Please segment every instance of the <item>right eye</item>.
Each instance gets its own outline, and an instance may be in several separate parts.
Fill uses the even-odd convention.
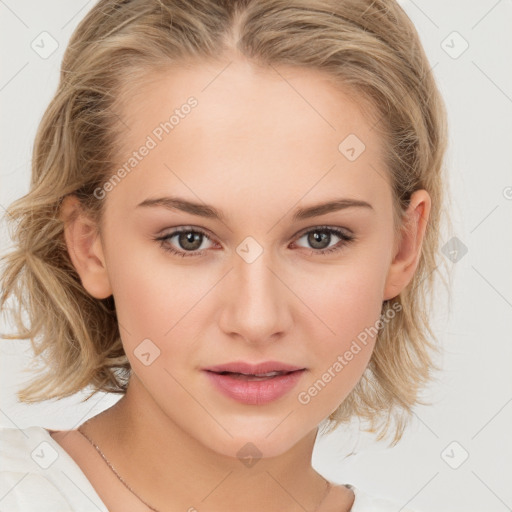
[[[206,248],[200,249],[206,239],[210,240],[209,236],[203,231],[197,228],[185,227],[186,228],[181,228],[159,237],[155,238],[155,240],[159,241],[162,248],[170,253],[184,257],[193,256],[203,256]],[[176,243],[178,247],[170,242],[176,237]]]

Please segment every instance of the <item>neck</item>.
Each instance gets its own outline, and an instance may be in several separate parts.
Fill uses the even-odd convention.
[[[226,503],[234,510],[243,510],[247,512],[283,510],[292,511],[316,510],[326,492],[326,481],[312,468],[311,460],[317,429],[313,430],[286,452],[278,456],[249,460],[226,456],[218,453],[189,435],[165,414],[149,396],[140,382],[132,378],[126,394],[117,404],[94,419],[97,426],[91,425],[91,435],[96,436],[98,444],[108,445],[109,453],[115,454],[114,466],[123,477],[146,501],[159,510],[199,510],[207,508],[211,512],[226,512]]]

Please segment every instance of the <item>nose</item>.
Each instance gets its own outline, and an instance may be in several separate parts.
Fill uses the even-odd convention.
[[[235,254],[234,268],[227,279],[221,292],[220,302],[222,309],[220,314],[219,323],[220,329],[231,337],[236,337],[252,344],[264,344],[275,341],[284,335],[290,328],[292,322],[291,301],[293,295],[287,288],[279,271],[264,251],[257,260],[249,263]]]

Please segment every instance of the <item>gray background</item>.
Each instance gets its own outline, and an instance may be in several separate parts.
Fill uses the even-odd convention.
[[[394,499],[401,505],[424,511],[476,511],[497,512],[512,510],[512,443],[510,434],[512,422],[512,346],[510,333],[512,306],[512,276],[510,269],[512,242],[512,67],[512,0],[483,0],[479,1],[407,0],[400,2],[416,25],[449,110],[450,142],[447,158],[453,197],[454,234],[469,250],[458,263],[449,262],[454,271],[452,311],[447,311],[445,297],[439,294],[439,306],[433,315],[435,331],[445,348],[439,380],[429,387],[427,395],[434,405],[417,407],[414,420],[402,441],[392,449],[373,441],[370,436],[359,434],[356,427],[339,429],[336,433],[319,438],[314,455],[314,467],[333,481],[353,484],[373,494]],[[56,87],[62,54],[72,31],[95,2],[47,0],[43,2],[0,0],[0,33],[3,60],[0,72],[1,130],[0,204],[2,208],[28,191],[32,143],[39,120]],[[17,403],[15,393],[26,376],[21,372],[31,359],[29,342],[1,341],[0,425],[26,427],[34,424],[57,429],[72,428],[115,402],[117,398],[101,394],[82,404],[79,396],[29,406]],[[1,224],[1,251],[7,248],[7,232]],[[59,45],[52,55],[39,54],[52,50],[52,37]],[[0,326],[3,333],[10,327],[4,322]]]

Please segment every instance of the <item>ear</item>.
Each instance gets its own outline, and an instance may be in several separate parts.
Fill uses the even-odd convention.
[[[106,298],[113,294],[108,276],[100,235],[95,222],[85,214],[78,198],[73,195],[65,196],[61,206],[60,218],[64,223],[64,236],[70,258],[80,277],[83,287],[94,297],[100,299]]]
[[[384,292],[383,301],[396,297],[408,284],[412,279],[416,270],[421,254],[421,249],[431,208],[431,200],[429,194],[424,190],[417,190],[411,195],[410,204],[403,218],[403,226],[401,230],[401,237],[397,242],[395,249],[395,253],[387,275]]]

